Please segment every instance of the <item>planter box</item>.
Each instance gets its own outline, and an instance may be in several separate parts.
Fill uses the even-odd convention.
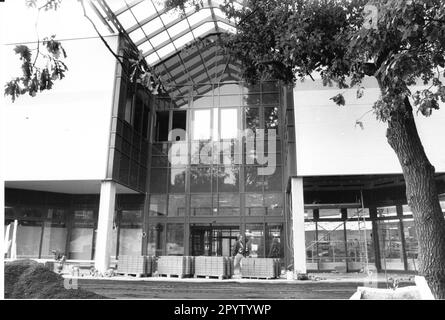
[[[159,256],[157,263],[157,273],[160,275],[170,275],[185,276],[189,276],[193,274],[194,270],[194,257],[188,256]]]
[[[246,258],[241,261],[241,277],[262,278],[277,278],[280,273],[280,266],[279,259],[265,258]]]

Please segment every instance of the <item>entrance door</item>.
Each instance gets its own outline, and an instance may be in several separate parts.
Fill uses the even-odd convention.
[[[239,234],[239,227],[231,226],[191,226],[191,255],[196,256],[202,255],[209,256],[230,256],[236,241]]]

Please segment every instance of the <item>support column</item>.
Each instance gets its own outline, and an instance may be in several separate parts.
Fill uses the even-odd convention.
[[[292,178],[291,182],[292,204],[292,208],[293,248],[294,270],[294,274],[295,278],[300,273],[306,273],[306,258],[305,239],[304,216],[304,207],[303,184],[303,178]]]
[[[103,181],[101,185],[100,201],[99,208],[98,220],[95,251],[95,268],[102,273],[108,270],[110,260],[111,238],[115,206],[116,187],[116,183],[112,181]]]

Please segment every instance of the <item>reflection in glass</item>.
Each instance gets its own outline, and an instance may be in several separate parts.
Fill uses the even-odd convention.
[[[418,255],[419,247],[417,235],[414,223],[414,219],[404,219],[403,222],[404,230],[405,244],[406,254],[407,258],[408,270],[417,271],[419,268],[419,264]]]
[[[163,255],[163,250],[165,241],[164,240],[164,231],[165,233],[164,225],[160,223],[156,223],[158,224],[149,224],[148,228],[147,237],[147,254],[149,255],[153,255],[158,256]]]
[[[39,248],[42,229],[42,222],[34,221],[19,221],[19,224],[17,228],[16,244],[17,248],[17,258],[39,258]]]
[[[238,132],[238,111],[239,110],[230,108],[231,109],[225,108],[227,109],[222,109],[220,110],[221,114],[220,127],[220,139],[230,139],[237,138]]]
[[[240,213],[240,197],[239,193],[228,194],[226,193],[221,193],[223,194],[219,194],[218,203],[219,208],[218,209],[218,215],[223,216],[228,216],[239,215]]]
[[[168,212],[168,216],[183,216],[185,215],[186,207],[185,195],[169,195]]]
[[[346,253],[344,233],[344,222],[317,222],[318,230],[318,237],[317,248],[320,270],[334,270],[338,268],[346,269],[347,254]]]
[[[150,198],[150,207],[149,212],[150,216],[165,216],[167,213],[167,202],[166,195],[151,195]]]
[[[246,215],[249,216],[256,216],[265,215],[266,213],[266,209],[263,204],[263,195],[261,194],[245,194],[246,211]]]
[[[167,179],[168,169],[154,168],[152,168],[150,172],[151,172],[150,181],[150,192],[153,193],[166,193],[167,191]]]
[[[283,215],[283,194],[277,193],[279,194],[265,194],[264,197],[265,205],[267,209],[267,215],[272,216],[279,216]]]
[[[264,257],[264,233],[263,224],[246,224],[246,228],[245,233],[247,242],[247,246],[250,252],[249,257],[260,258]]]
[[[185,191],[185,182],[186,168],[171,168],[170,171],[170,175],[169,192],[172,193],[184,193]]]
[[[263,176],[259,176],[258,173],[258,167],[250,166],[246,166],[245,169],[245,187],[246,191],[250,192],[253,191],[262,191],[263,181]]]
[[[167,255],[183,255],[184,253],[184,225],[182,224],[168,224],[167,227]]]
[[[260,128],[260,126],[259,109],[257,108],[246,107],[245,109],[244,107],[245,118],[246,124],[245,122],[245,127],[246,129],[250,129],[254,131]]]
[[[211,110],[205,109],[207,110],[193,110],[192,136],[193,141],[194,140],[207,140],[211,138]]]
[[[199,195],[194,194],[196,195],[191,195],[191,216],[209,216],[213,215],[213,212],[212,197],[206,194],[202,195],[197,194]]]
[[[402,247],[400,225],[399,220],[379,220],[379,244],[380,248],[381,264],[383,269],[392,270],[404,270]]]
[[[218,170],[218,192],[235,192],[239,191],[239,167],[235,166],[226,166],[224,167],[220,167],[216,170]]]
[[[282,240],[283,224],[269,225],[269,223],[266,227],[266,258],[284,258],[284,244]]]
[[[264,181],[265,190],[268,191],[281,191],[283,187],[282,184],[283,184],[282,179],[282,174],[281,167],[276,167],[274,173],[271,175],[266,175],[264,176],[265,182]]]
[[[211,167],[200,167],[192,166],[190,170],[190,191],[193,192],[211,192],[212,175],[212,171]]]
[[[278,136],[278,128],[279,124],[278,117],[278,107],[266,107],[265,106],[264,111],[265,129],[274,129],[277,131],[276,133]]]

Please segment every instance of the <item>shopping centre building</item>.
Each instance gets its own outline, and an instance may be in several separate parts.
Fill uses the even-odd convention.
[[[226,18],[216,0],[205,1],[202,9],[188,8],[182,16],[163,7],[162,1],[146,0],[92,1],[88,8],[112,50],[125,56],[126,48],[138,48],[161,81],[163,89],[156,94],[133,82],[97,36],[85,37],[71,35],[60,39],[68,55],[69,73],[52,91],[40,93],[35,97],[20,97],[14,103],[4,99],[2,127],[7,138],[3,140],[5,195],[5,238],[9,244],[7,257],[51,259],[56,249],[74,261],[91,261],[102,271],[120,255],[198,255],[228,256],[240,232],[250,237],[251,257],[280,257],[283,267],[293,265],[296,272],[317,271],[359,271],[367,264],[379,270],[417,271],[417,239],[412,215],[406,201],[404,181],[396,155],[386,142],[385,127],[369,111],[379,94],[374,79],[366,79],[364,98],[357,99],[355,89],[345,90],[346,106],[338,107],[330,98],[339,93],[338,88],[324,87],[317,77],[290,87],[271,80],[251,85],[243,81],[240,63],[226,54],[220,44],[221,33],[237,31],[234,22]],[[427,154],[435,167],[442,208],[445,212],[445,107],[428,118],[416,117],[417,127]],[[13,44],[2,46],[8,61],[14,61]],[[280,250],[271,250],[273,244],[279,243]]]

